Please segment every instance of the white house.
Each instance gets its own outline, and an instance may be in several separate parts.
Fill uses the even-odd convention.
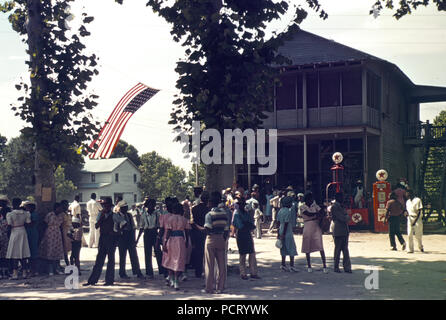
[[[111,197],[115,204],[117,197],[122,197],[130,206],[135,203],[141,201],[141,195],[137,185],[141,178],[141,173],[135,164],[127,158],[113,158],[109,159],[96,159],[98,160],[85,159],[85,164],[82,170],[82,176],[76,194],[80,196],[80,202],[85,202],[89,200],[91,193],[96,193],[97,199],[101,199],[105,197]]]

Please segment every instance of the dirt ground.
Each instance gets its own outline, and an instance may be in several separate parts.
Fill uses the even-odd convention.
[[[264,300],[325,299],[446,299],[446,235],[425,235],[423,239],[425,254],[416,250],[412,255],[401,251],[400,245],[397,251],[390,251],[388,235],[365,232],[352,232],[350,238],[350,252],[354,274],[333,273],[333,241],[331,235],[324,235],[324,246],[330,271],[327,275],[323,273],[319,253],[312,253],[313,273],[307,273],[305,255],[299,254],[296,258],[296,265],[299,269],[299,273],[280,272],[280,251],[274,247],[275,237],[267,234],[261,239],[255,239],[260,279],[244,281],[239,278],[238,269],[238,256],[235,239],[230,239],[229,267],[226,293],[218,295],[202,294],[204,280],[195,278],[191,269],[188,280],[180,284],[182,290],[176,291],[166,286],[161,276],[156,275],[154,280],[139,280],[133,277],[128,280],[120,280],[118,274],[118,262],[116,266],[116,281],[113,287],[102,286],[105,273],[105,267],[98,285],[91,287],[81,287],[71,290],[65,288],[65,275],[35,277],[27,280],[0,280],[0,299],[86,299],[90,300],[103,299],[194,299],[260,299]],[[81,248],[81,268],[91,270],[96,256],[97,249]],[[364,270],[378,269],[379,288],[368,290],[365,286],[366,279],[369,275]],[[143,269],[144,265],[144,254],[141,239],[138,249],[138,255]],[[299,252],[301,247],[302,235],[295,235],[296,244]],[[85,283],[90,273],[88,270],[80,278],[80,284]],[[131,276],[131,265],[127,257],[127,274]],[[116,262],[120,261],[116,250]]]

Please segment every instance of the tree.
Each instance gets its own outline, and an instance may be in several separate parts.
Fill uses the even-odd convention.
[[[39,211],[43,213],[50,211],[56,196],[54,174],[58,164],[71,164],[76,158],[76,153],[92,151],[86,143],[96,137],[98,124],[88,112],[96,105],[97,95],[86,93],[87,85],[98,72],[95,68],[97,59],[96,55],[84,53],[85,46],[80,39],[89,35],[85,25],[93,21],[93,18],[82,12],[82,21],[78,30],[71,30],[67,24],[70,17],[69,4],[75,0],[18,0],[2,2],[0,10],[5,13],[10,13],[9,20],[13,28],[28,46],[27,53],[29,57],[27,62],[30,72],[30,82],[23,81],[15,86],[24,93],[19,99],[19,105],[11,108],[29,125],[21,131],[34,147],[35,197]],[[51,188],[51,199],[42,199],[41,188]]]
[[[192,166],[192,170],[188,173],[188,184],[191,186],[204,186],[206,182],[206,165],[202,163],[198,166],[198,185],[196,182],[196,175],[197,167],[195,164]]]
[[[34,160],[32,156],[33,148],[31,143],[22,135],[12,139],[6,144],[3,156],[4,158],[0,166],[1,178],[0,184],[1,193],[7,194],[10,199],[16,197],[24,199],[33,194],[33,166]]]
[[[119,140],[110,158],[114,158],[125,157],[129,158],[136,166],[140,166],[141,162],[140,158],[138,154],[138,150],[132,145],[123,140]]]
[[[398,0],[399,7],[395,8],[393,0],[377,0],[370,11],[370,14],[379,14],[383,9],[385,7],[391,10],[396,10],[393,16],[397,19],[399,19],[407,15],[407,14],[411,14],[413,10],[415,10],[420,6],[427,6],[433,3],[437,7],[438,11],[446,11],[446,0]]]
[[[273,84],[279,71],[277,67],[291,62],[277,53],[284,40],[299,30],[298,25],[308,14],[301,6],[293,5],[293,16],[284,32],[274,33],[267,41],[266,36],[266,27],[270,22],[284,18],[290,7],[288,1],[255,0],[257,1],[221,0],[179,0],[174,2],[167,0],[149,0],[147,4],[157,13],[173,26],[171,33],[175,41],[180,42],[185,49],[186,60],[178,62],[176,70],[179,75],[177,84],[180,94],[175,101],[170,123],[185,132],[192,133],[192,121],[201,121],[202,129],[213,128],[221,132],[225,129],[241,128],[258,128],[266,117],[264,112],[272,109]],[[208,190],[214,190],[218,184],[218,166],[208,165],[206,182]],[[307,4],[324,18],[328,15],[320,7],[318,0],[305,0]]]
[[[33,177],[34,173],[33,147],[31,143],[23,134],[18,137],[13,138],[5,145],[4,150],[1,155],[4,160],[0,162],[0,193],[7,194],[9,198],[18,197],[23,199],[28,198],[33,194],[34,188],[34,181]],[[80,176],[80,169],[83,163],[79,162],[70,166],[66,169],[59,165],[55,173],[56,193],[56,197],[58,201],[65,197],[69,196],[76,188],[75,184],[71,178]],[[67,171],[71,172],[71,177],[65,172]]]
[[[64,169],[63,167],[59,165],[56,170],[55,173],[55,179],[56,197],[56,201],[60,201],[66,199],[72,195],[77,188],[71,180],[66,179]]]
[[[139,168],[141,172],[141,180],[138,185],[142,192],[143,196],[147,196],[159,200],[164,200],[165,197],[170,196],[175,196],[180,200],[184,199],[188,192],[189,185],[186,181],[186,174],[184,170],[176,166],[168,159],[162,157],[154,151],[152,152],[143,154],[141,157],[141,165]]]

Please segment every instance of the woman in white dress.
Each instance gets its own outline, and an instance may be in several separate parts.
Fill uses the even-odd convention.
[[[25,224],[31,223],[31,216],[29,212],[19,208],[23,200],[15,197],[12,201],[13,210],[7,214],[6,219],[8,224],[11,228],[11,231],[6,258],[12,260],[13,266],[13,274],[11,280],[18,280],[18,262],[20,261],[23,271],[24,278],[29,277],[29,270],[27,261],[31,256]]]
[[[324,250],[323,246],[322,231],[319,225],[321,209],[316,203],[313,199],[313,196],[311,192],[307,192],[304,197],[304,203],[299,207],[299,211],[304,221],[303,238],[302,243],[302,247],[301,251],[306,254],[308,272],[312,272],[310,253],[313,252],[319,251],[322,259],[323,265],[323,269],[324,273],[328,272],[326,265],[326,259]]]

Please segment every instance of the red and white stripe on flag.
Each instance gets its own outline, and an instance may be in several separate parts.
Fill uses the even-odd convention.
[[[151,88],[139,82],[124,95],[114,109],[99,133],[98,138],[90,144],[90,148],[94,148],[95,143],[98,145],[97,149],[88,155],[90,159],[108,159],[113,152],[122,134],[127,123],[136,111],[154,95],[160,90]]]

